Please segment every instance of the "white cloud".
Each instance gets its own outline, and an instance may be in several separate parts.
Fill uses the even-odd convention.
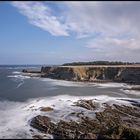
[[[140,48],[139,43],[140,45],[140,40],[130,38],[126,39],[107,38],[106,38],[102,37],[103,38],[98,38],[89,40],[86,46],[87,48],[91,48],[91,50],[89,54],[89,56],[94,56],[96,59],[101,60],[109,60],[127,61],[131,61],[131,62],[135,61],[139,61],[140,59],[139,52],[140,54]]]
[[[70,34],[72,32],[77,33],[78,38],[79,37],[88,37],[94,35],[95,33],[99,33],[106,36],[116,36],[122,34],[130,34],[134,36],[138,35],[140,31],[139,24],[140,26],[140,2],[99,2],[92,1],[88,2],[52,2],[50,3],[54,3],[56,7],[60,7],[58,9],[54,7],[49,7],[48,3],[42,2],[12,2],[12,5],[18,8],[21,13],[26,16],[27,16],[31,23],[49,32],[53,35],[57,36],[62,35],[66,36]],[[59,14],[54,16],[54,11]]]
[[[12,6],[13,5],[18,8],[20,12],[24,15],[28,17],[29,21],[34,25],[39,27],[44,30],[47,31],[53,35],[58,36],[62,36],[75,35],[79,38],[90,37],[90,40],[87,40],[87,44],[85,47],[91,48],[92,50],[87,57],[89,57],[93,55],[97,58],[102,59],[119,59],[123,58],[127,60],[140,60],[139,52],[140,52],[140,22],[140,2],[118,2],[120,1],[112,2],[98,2],[93,1],[89,2],[64,2],[54,3],[59,7],[57,10],[53,7],[48,7],[50,6],[41,2],[12,2]],[[59,14],[54,15],[55,12]]]
[[[65,5],[69,8],[66,12],[66,24],[69,25],[69,30],[71,30],[75,32],[77,32],[77,34],[88,34],[92,35],[95,32],[99,32],[107,36],[114,36],[114,35],[130,33],[134,35],[140,31],[139,24],[140,26],[140,3],[138,2],[65,2]]]
[[[126,61],[124,60],[135,61],[140,60],[140,33],[139,35],[140,29],[140,2],[121,2],[117,1],[119,2],[65,2],[65,5],[67,5],[68,9],[66,12],[66,16],[67,15],[65,20],[67,25],[69,26],[69,30],[76,32],[78,36],[89,36],[93,39],[91,39],[87,41],[87,45],[85,47],[91,48],[90,52],[89,52],[87,57],[93,57],[96,59],[101,60],[121,60]],[[98,34],[96,37],[96,33]]]
[[[68,32],[66,30],[66,26],[60,22],[56,16],[51,15],[51,9],[47,6],[40,2],[29,2],[25,1],[27,2],[12,2],[12,5],[18,8],[21,13],[27,17],[28,17],[29,20],[31,24],[35,25],[35,26],[39,27],[44,30],[49,32],[50,33],[55,36],[68,36]]]
[[[118,49],[116,48],[121,48],[121,49],[123,48],[132,50],[136,50],[136,49],[140,50],[139,44],[140,46],[140,40],[137,40],[133,38],[128,39],[124,39],[110,38],[98,38],[96,39],[91,40],[87,43],[87,47],[89,48],[93,48],[95,49],[102,50],[104,48],[109,49],[113,48],[111,47]]]

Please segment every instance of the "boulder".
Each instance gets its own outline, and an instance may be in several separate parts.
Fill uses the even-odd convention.
[[[46,112],[51,111],[55,110],[54,109],[50,107],[41,107],[40,111]]]

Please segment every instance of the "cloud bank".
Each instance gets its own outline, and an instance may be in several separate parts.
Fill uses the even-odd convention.
[[[139,27],[140,21],[140,2],[63,2],[57,3],[59,2],[53,2],[56,3],[59,7],[60,3],[62,6],[60,7],[67,7],[61,9],[65,11],[56,11],[57,13],[61,12],[61,17],[59,16],[55,16],[51,13],[56,10],[51,7],[51,8],[44,2],[12,2],[12,5],[18,8],[20,12],[21,13],[27,17],[31,23],[49,32],[53,35],[68,35],[70,31],[76,32],[77,34],[85,36],[87,35],[91,35],[97,33],[101,33],[102,35],[106,35],[111,36],[123,34],[130,34],[134,35],[140,31]]]
[[[50,7],[47,3],[43,2],[12,2],[12,5],[19,9],[19,12],[28,18],[30,23],[48,32],[54,36],[75,36],[77,39],[88,38],[87,44],[85,47],[93,49],[96,55],[96,52],[100,52],[104,51],[104,53],[107,57],[112,52],[117,56],[120,52],[125,51],[126,53],[126,57],[132,53],[133,54],[140,52],[140,34],[139,36],[140,28],[140,2],[102,2],[98,2],[92,1],[94,2],[53,2],[57,8],[52,6]],[[136,59],[139,59],[139,56],[136,55]],[[54,14],[54,10],[56,14]]]

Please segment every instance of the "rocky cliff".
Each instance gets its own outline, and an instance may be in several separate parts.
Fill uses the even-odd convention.
[[[107,81],[122,82],[136,84],[140,84],[140,67],[126,66],[60,66],[58,67],[42,67],[41,69],[42,77],[46,77],[56,79],[66,80],[77,81],[90,81],[90,82],[94,81],[99,82],[103,81]]]

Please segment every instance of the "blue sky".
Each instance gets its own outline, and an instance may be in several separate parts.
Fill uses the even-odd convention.
[[[140,3],[132,2],[124,3],[126,2],[114,2],[116,3],[109,2],[103,3],[105,2],[1,2],[0,5],[0,64],[61,64],[66,62],[81,61],[105,60],[116,61],[122,61],[139,62],[140,58],[139,54],[140,50],[140,45],[139,47],[140,39],[139,31],[140,29],[139,25],[140,19]]]

